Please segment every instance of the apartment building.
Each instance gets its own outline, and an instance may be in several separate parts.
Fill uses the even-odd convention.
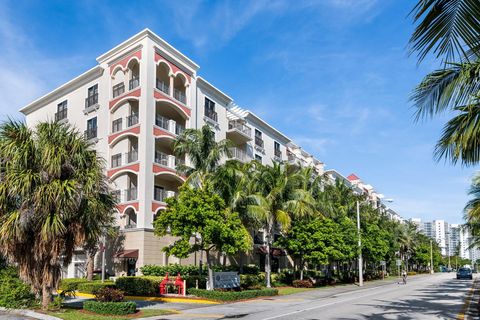
[[[111,258],[107,271],[111,274],[137,275],[140,267],[147,264],[164,265],[170,263],[199,263],[196,256],[181,261],[162,252],[162,248],[172,245],[174,239],[170,237],[159,238],[153,235],[152,223],[157,215],[166,208],[165,199],[176,194],[185,177],[176,172],[176,167],[189,159],[175,157],[172,146],[175,137],[188,128],[201,128],[205,123],[213,127],[217,140],[228,138],[236,145],[232,150],[233,157],[241,161],[258,160],[265,164],[283,160],[313,167],[317,174],[323,174],[324,164],[300,148],[286,136],[253,113],[236,105],[231,98],[197,74],[199,66],[150,30],[145,29],[97,58],[98,65],[19,110],[26,116],[27,125],[33,126],[40,121],[56,121],[73,125],[90,140],[100,156],[107,160],[106,172],[119,203],[118,208],[117,223],[123,233],[117,242],[108,247],[107,256]],[[65,276],[80,276],[85,263],[85,255],[79,250]]]

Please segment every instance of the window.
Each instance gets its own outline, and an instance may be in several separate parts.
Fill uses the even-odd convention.
[[[256,154],[255,155],[255,160],[256,160],[261,163],[262,163],[262,157],[260,155]]]
[[[88,120],[87,123],[87,129],[85,132],[86,139],[92,139],[97,137],[97,117],[95,117],[93,118]]]
[[[215,103],[209,99],[207,98],[205,98],[205,105],[204,110],[205,116],[215,121],[216,123],[218,120],[217,114],[215,111]]]
[[[280,144],[278,142],[274,141],[274,156],[279,159],[281,159],[281,155]]]
[[[112,133],[114,133],[122,130],[122,118],[118,118],[120,119],[117,119],[113,121],[112,122]]]
[[[255,145],[262,148],[264,147],[264,143],[262,138],[262,134],[259,130],[255,129]]]
[[[121,160],[122,156],[120,152],[119,154],[116,154],[111,157],[111,167],[114,168],[121,166]]]
[[[95,84],[95,85],[87,89],[87,96],[85,104],[85,108],[87,108],[96,105],[98,102],[98,84]]]
[[[57,105],[57,112],[55,115],[55,121],[59,121],[67,118],[67,100],[65,100]]]
[[[164,201],[165,197],[165,192],[164,187],[158,186],[154,186],[154,200],[159,201]]]

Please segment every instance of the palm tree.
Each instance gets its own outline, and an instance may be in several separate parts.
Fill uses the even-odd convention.
[[[40,123],[32,130],[23,123],[14,121],[9,121],[0,125],[0,251],[11,262],[18,266],[20,277],[32,286],[33,292],[38,296],[42,296],[42,307],[47,308],[51,299],[52,291],[57,288],[62,264],[66,266],[71,262],[74,249],[83,246],[86,241],[98,238],[104,228],[114,223],[113,210],[115,203],[109,191],[106,178],[103,172],[104,164],[91,147],[78,132],[65,125],[54,123]]]
[[[247,211],[251,218],[253,223],[264,230],[266,239],[266,257],[265,261],[266,283],[266,287],[271,287],[270,277],[271,272],[270,249],[273,243],[274,237],[274,232],[279,229],[284,231],[288,229],[292,218],[303,216],[313,213],[314,207],[314,201],[310,193],[304,188],[302,188],[304,175],[302,175],[298,168],[285,164],[273,163],[273,166],[266,166],[258,165],[258,171],[254,172],[251,180],[249,190],[253,193],[246,198],[250,203],[247,207]]]
[[[178,171],[188,176],[187,181],[193,185],[198,187],[202,187],[208,177],[215,171],[219,164],[222,157],[226,155],[230,156],[229,148],[232,144],[229,140],[215,141],[215,134],[209,125],[205,125],[200,129],[187,129],[174,141],[174,153],[178,156],[186,156],[190,159],[191,166],[182,165],[178,167]]]
[[[435,157],[438,161],[443,158],[448,159],[455,164],[459,161],[465,165],[472,165],[480,162],[480,145],[478,141],[480,108],[479,102],[480,86],[480,22],[480,2],[476,0],[419,0],[417,4],[412,11],[414,22],[418,24],[410,39],[411,53],[417,52],[420,63],[430,53],[434,53],[436,57],[442,59],[442,68],[428,74],[415,89],[411,98],[417,110],[416,115],[417,120],[435,116],[446,111],[454,111],[457,115],[446,124],[442,135],[435,148]]]

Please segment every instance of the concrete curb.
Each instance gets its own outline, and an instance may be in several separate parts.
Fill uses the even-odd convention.
[[[0,310],[5,312],[14,314],[15,315],[21,315],[26,316],[37,319],[46,320],[60,320],[62,319],[52,316],[26,309],[8,309],[1,307],[0,306]]]
[[[153,301],[174,303],[197,304],[220,304],[219,302],[210,300],[202,299],[191,298],[169,297],[156,297],[134,296],[125,296],[125,300],[134,301]],[[91,294],[82,293],[76,292],[75,294],[77,297],[93,299],[95,296]]]

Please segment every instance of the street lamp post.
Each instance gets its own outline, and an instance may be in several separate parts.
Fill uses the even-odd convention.
[[[359,287],[363,286],[363,265],[362,252],[360,226],[360,204],[358,200],[357,201],[357,221],[358,239],[358,243],[359,253],[358,257],[359,275]]]
[[[434,273],[433,268],[433,244],[431,239],[430,242],[430,273],[432,274]]]

